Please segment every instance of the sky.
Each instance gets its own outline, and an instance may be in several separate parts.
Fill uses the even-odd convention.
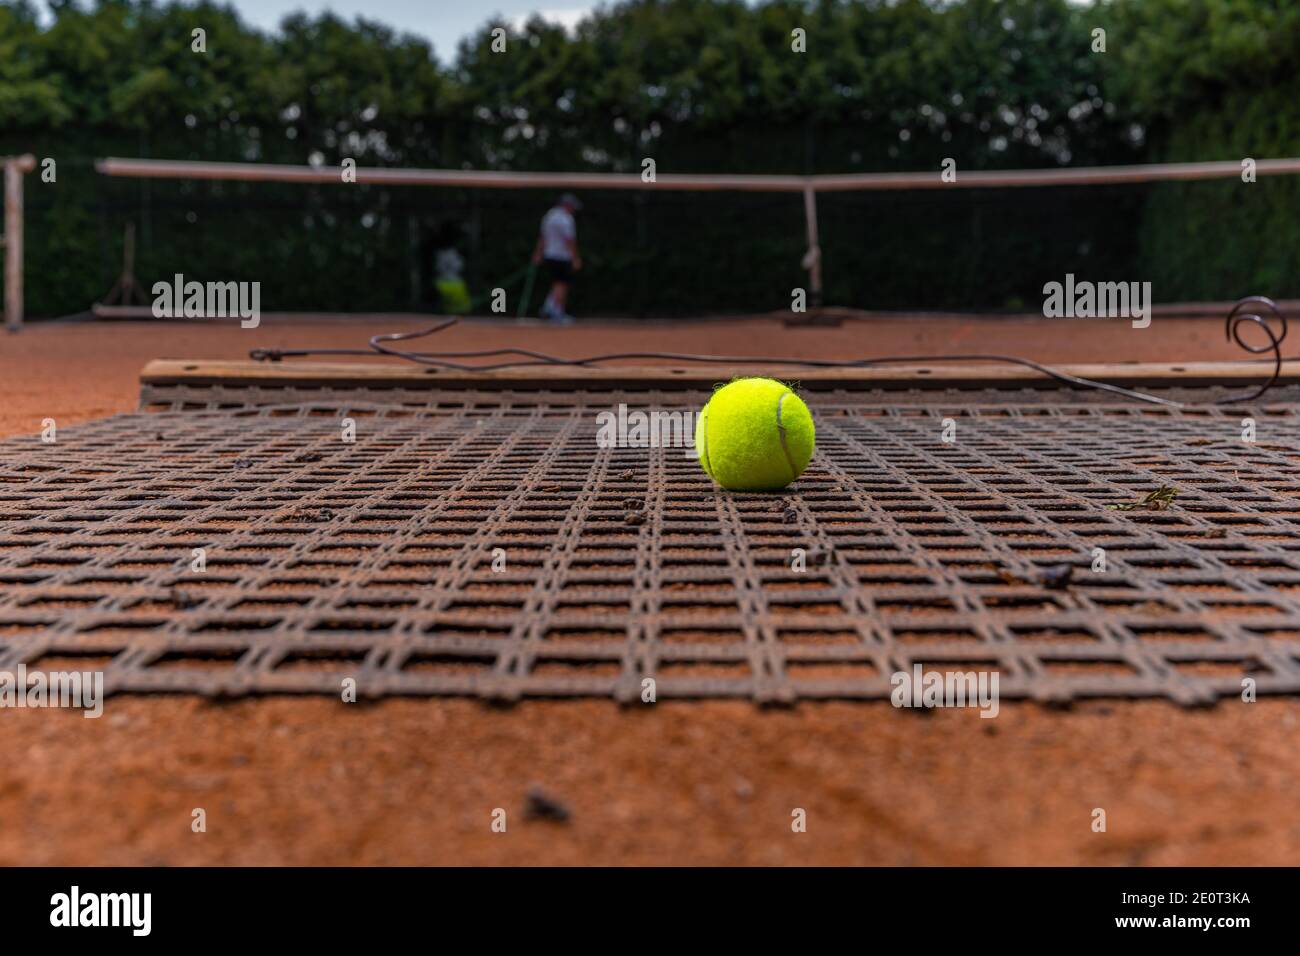
[[[497,14],[511,20],[519,18],[521,22],[534,12],[546,19],[570,26],[598,4],[595,0],[459,0],[222,0],[235,7],[246,22],[263,29],[274,29],[285,15],[295,11],[322,12],[327,9],[350,21],[358,15],[382,22],[401,31],[413,33],[430,40],[440,61],[448,62],[454,59],[457,42]]]
[[[221,0],[235,7],[246,22],[258,28],[273,30],[285,15],[298,10],[321,12],[327,9],[350,21],[359,15],[423,37],[431,41],[439,60],[445,63],[453,60],[458,41],[498,14],[510,20],[525,21],[530,14],[536,13],[549,20],[570,27],[599,4],[601,0]],[[1070,0],[1084,4],[1089,0]]]
[[[438,59],[445,63],[454,60],[457,42],[497,15],[521,23],[535,13],[550,21],[570,27],[598,5],[601,0],[218,0],[223,4],[235,7],[246,24],[268,31],[274,30],[287,14],[301,10],[315,13],[329,10],[350,22],[359,15],[385,24],[403,32],[413,33],[432,42]],[[37,2],[46,24],[51,20],[48,8]]]

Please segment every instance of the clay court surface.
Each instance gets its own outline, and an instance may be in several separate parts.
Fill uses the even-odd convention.
[[[0,864],[1078,864],[1163,865],[1294,864],[1300,857],[1300,771],[1294,759],[1300,701],[1279,697],[1189,710],[1164,701],[1091,701],[1062,710],[1005,700],[997,720],[981,720],[977,711],[905,712],[884,703],[802,702],[790,709],[763,709],[749,702],[665,701],[650,709],[600,700],[528,701],[502,708],[468,700],[398,699],[348,706],[325,699],[277,697],[215,703],[191,697],[113,697],[97,722],[68,711],[7,711],[0,741]],[[466,324],[443,333],[427,348],[484,349],[512,345],[574,356],[616,350],[661,350],[836,358],[894,353],[1008,352],[1052,363],[1240,359],[1216,319],[1160,320],[1144,331],[1120,322],[935,319],[853,321],[838,328],[789,329],[772,320],[582,326],[565,329]],[[378,324],[350,321],[266,323],[262,328],[162,323],[36,323],[0,341],[0,437],[36,433],[45,417],[64,426],[135,409],[140,368],[151,358],[243,358],[250,348],[359,347],[370,334],[418,328],[420,321]],[[529,785],[539,785],[570,808],[566,824],[524,819]],[[509,811],[509,832],[494,835],[488,825],[496,807]],[[807,810],[808,833],[791,834],[791,809]],[[189,831],[194,807],[207,809],[208,833]],[[1090,831],[1094,807],[1107,809],[1108,833]]]

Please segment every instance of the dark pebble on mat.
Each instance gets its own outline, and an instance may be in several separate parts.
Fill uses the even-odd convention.
[[[526,798],[525,815],[527,819],[566,822],[571,816],[568,806],[558,799],[548,794],[540,786],[533,786],[527,791]]]
[[[1039,575],[1039,581],[1046,589],[1059,590],[1065,589],[1070,584],[1074,570],[1074,564],[1060,564],[1042,570]]]

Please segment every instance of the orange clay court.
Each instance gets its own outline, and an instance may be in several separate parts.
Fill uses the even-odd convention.
[[[0,817],[18,824],[0,829],[0,864],[28,864],[1055,864],[1175,865],[1288,864],[1300,857],[1300,772],[1293,758],[1300,700],[1266,696],[1248,707],[1229,697],[1195,709],[1163,699],[1084,699],[1066,708],[1007,698],[994,722],[972,710],[898,711],[884,700],[800,700],[790,707],[767,707],[748,700],[664,699],[651,709],[604,699],[523,699],[505,707],[475,699],[390,697],[348,706],[322,695],[271,695],[234,699],[128,694],[111,697],[103,720],[87,721],[74,711],[10,711],[0,746]],[[905,353],[1006,352],[1045,362],[1240,360],[1219,320],[1160,318],[1140,333],[1117,321],[893,317],[820,328],[791,328],[769,319],[685,323],[585,324],[565,329],[466,323],[439,334],[436,349],[534,348],[570,357],[622,349],[836,358]],[[152,359],[235,360],[254,348],[360,347],[370,335],[428,324],[406,321],[267,321],[255,332],[213,323],[102,322],[36,323],[0,340],[0,437],[34,436],[48,417],[64,428],[137,409],[140,370]],[[534,785],[568,808],[567,822],[527,819],[521,811]],[[487,823],[498,806],[513,813],[508,834],[493,834]],[[1103,837],[1088,827],[1094,807],[1106,807],[1110,827]],[[206,834],[191,833],[189,814],[199,806],[209,814]],[[791,807],[807,810],[807,833],[791,835]]]

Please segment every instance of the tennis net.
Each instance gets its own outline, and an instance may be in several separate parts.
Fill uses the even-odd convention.
[[[98,164],[93,201],[75,236],[59,226],[33,231],[28,269],[73,258],[92,265],[54,289],[41,288],[38,313],[72,312],[93,301],[144,308],[154,283],[181,275],[202,281],[259,281],[262,307],[267,312],[368,313],[447,311],[438,291],[438,265],[447,249],[456,251],[472,313],[491,314],[493,304],[508,315],[535,314],[542,290],[523,300],[539,220],[561,190],[577,191],[584,204],[578,227],[584,264],[572,301],[579,314],[609,316],[700,316],[789,310],[799,289],[814,303],[873,310],[1038,311],[1044,284],[1071,274],[1102,281],[1151,281],[1156,302],[1229,300],[1253,293],[1300,298],[1300,160],[1260,161],[1248,183],[1238,162],[982,172],[879,174],[840,176],[689,176],[660,173],[652,183],[635,174],[515,173],[358,168],[355,182],[346,182],[338,167],[106,159]],[[137,294],[106,296],[126,271],[138,279]]]

